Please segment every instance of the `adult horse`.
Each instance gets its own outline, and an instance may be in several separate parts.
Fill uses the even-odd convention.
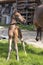
[[[36,38],[37,42],[40,38],[41,41],[42,32],[43,26],[43,5],[38,5],[40,6],[36,7],[34,15],[33,23],[34,23],[37,29],[37,34]]]
[[[18,12],[15,10],[12,15],[10,25],[8,31],[9,40],[8,38],[9,42],[9,50],[7,60],[9,60],[11,51],[12,41],[13,39],[14,41],[16,53],[16,59],[19,60],[18,49],[17,42],[18,44],[18,37],[20,39],[23,45],[23,47],[25,54],[26,54],[24,41],[23,40],[21,31],[19,27],[18,25],[17,27],[17,23],[18,19],[21,23],[26,23],[26,21],[24,17]],[[16,20],[17,20],[17,21],[16,22]]]

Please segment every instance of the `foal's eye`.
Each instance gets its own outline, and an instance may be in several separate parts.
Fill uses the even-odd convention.
[[[16,19],[17,18],[20,16],[16,15]]]

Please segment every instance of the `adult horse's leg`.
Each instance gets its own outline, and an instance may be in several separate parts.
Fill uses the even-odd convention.
[[[40,41],[42,37],[42,28],[40,26]]]
[[[36,41],[40,40],[38,39],[39,33],[39,28],[37,28],[37,30]]]
[[[11,49],[12,41],[12,37],[9,37],[8,42],[9,40],[9,50],[7,60],[9,60],[11,51],[12,47]]]
[[[41,27],[38,27],[37,29],[37,33],[36,40],[37,42],[40,38],[41,41],[42,32]]]

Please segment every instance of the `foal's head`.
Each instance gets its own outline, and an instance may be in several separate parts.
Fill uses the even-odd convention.
[[[21,23],[26,24],[26,20],[19,12],[15,11],[13,14],[17,20],[19,20]]]

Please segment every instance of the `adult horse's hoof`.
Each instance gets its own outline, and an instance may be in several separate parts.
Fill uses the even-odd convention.
[[[40,39],[36,38],[35,40],[38,41]]]

